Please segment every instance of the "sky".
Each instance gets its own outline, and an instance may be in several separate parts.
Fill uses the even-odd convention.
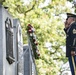
[[[41,8],[47,6],[48,6],[48,4],[52,1],[50,0],[45,0],[45,2],[43,3],[41,3],[39,7]]]
[[[47,6],[51,1],[52,0],[45,0],[45,2],[44,3],[40,3],[39,9],[40,8]],[[27,5],[32,1],[30,0],[23,0],[25,5],[26,3]]]
[[[26,3],[28,5],[31,0],[23,0],[25,5]]]

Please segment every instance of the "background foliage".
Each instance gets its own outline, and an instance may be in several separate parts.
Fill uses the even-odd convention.
[[[8,10],[11,13],[14,18],[18,18],[21,22],[23,34],[23,40],[24,44],[27,44],[28,43],[27,40],[28,39],[26,34],[26,30],[27,24],[30,24],[34,26],[36,32],[37,38],[39,41],[39,48],[41,56],[42,57],[38,60],[36,60],[37,68],[39,74],[37,75],[58,75],[60,73],[61,75],[62,71],[61,73],[61,68],[62,64],[67,62],[67,60],[65,56],[65,51],[62,50],[65,45],[65,34],[63,30],[64,26],[64,16],[61,15],[66,14],[66,12],[72,12],[72,9],[71,4],[69,7],[69,1],[65,0],[48,0],[50,1],[46,4],[48,5],[44,5],[47,0],[28,0],[30,1],[26,4],[21,0],[6,0],[3,4],[3,5],[8,7],[7,11]],[[50,46],[48,47],[45,46],[46,43],[50,43]]]

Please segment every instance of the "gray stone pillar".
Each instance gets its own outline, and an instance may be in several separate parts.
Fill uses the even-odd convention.
[[[6,58],[6,28],[5,23],[6,19],[12,20],[11,21],[11,25],[13,28],[13,18],[4,7],[0,5],[0,75],[16,75],[14,74],[15,72],[15,63],[14,62],[11,64],[10,65]]]
[[[23,61],[23,56],[22,56],[23,55],[23,38],[22,38],[22,29],[21,29],[20,21],[18,19],[15,19],[13,20],[13,29],[14,29],[14,49],[15,51],[14,51],[14,54],[15,54],[15,59],[16,61],[15,61],[15,75],[18,75],[20,72],[22,75],[24,75],[24,61]],[[22,56],[22,57],[21,56]]]
[[[26,49],[27,51],[25,55],[24,56],[24,75],[30,75],[30,62],[29,64],[30,60],[29,53],[29,49],[28,46],[24,46],[23,49],[25,53]],[[27,49],[28,49],[28,50],[27,50]]]

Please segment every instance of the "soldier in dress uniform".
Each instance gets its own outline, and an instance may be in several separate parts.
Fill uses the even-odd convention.
[[[67,18],[65,22],[65,26],[64,30],[66,34],[66,57],[68,57],[68,59],[71,71],[72,75],[76,75],[76,15],[71,13],[67,13]]]

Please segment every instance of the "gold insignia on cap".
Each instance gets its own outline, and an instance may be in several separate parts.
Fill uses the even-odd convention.
[[[73,34],[76,34],[76,29],[73,29]]]

